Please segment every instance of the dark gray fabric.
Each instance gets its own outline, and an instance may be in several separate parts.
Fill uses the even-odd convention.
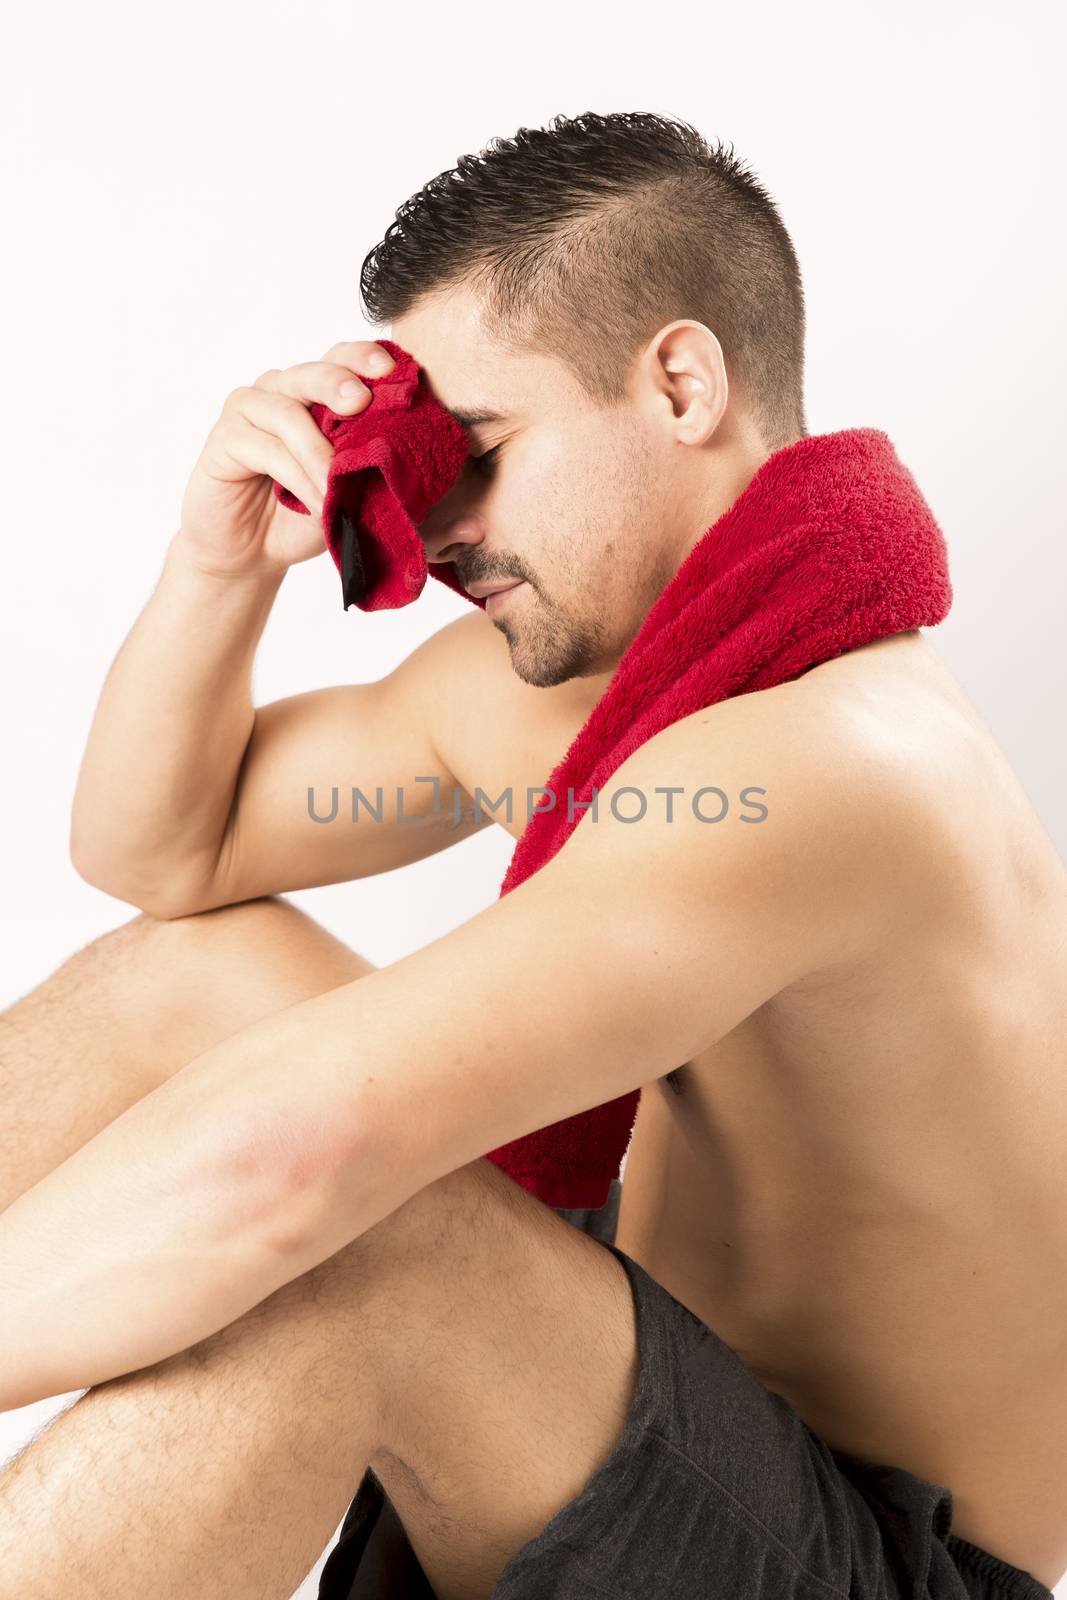
[[[814,1600],[1050,1600],[1051,1592],[1031,1575],[951,1533],[952,1492],[893,1466],[865,1462],[827,1448],[785,1400],[759,1382],[730,1347],[613,1243],[622,1185],[617,1179],[604,1209],[558,1212],[610,1249],[628,1274],[637,1314],[640,1368],[635,1399],[617,1448],[576,1497],[508,1562],[493,1592],[493,1600]],[[431,1588],[379,1481],[367,1471],[320,1577],[319,1600],[435,1600]]]

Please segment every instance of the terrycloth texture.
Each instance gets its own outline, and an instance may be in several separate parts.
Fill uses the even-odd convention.
[[[429,568],[417,526],[457,480],[469,453],[468,434],[435,397],[413,357],[393,341],[381,339],[378,343],[394,357],[394,370],[383,377],[362,376],[360,380],[372,391],[371,401],[355,416],[339,415],[321,403],[312,403],[307,410],[334,448],[323,510],[324,540],[341,574],[343,609],[353,604],[363,611],[398,608],[415,601],[425,585]],[[433,575],[484,610],[485,599],[475,600],[460,585],[451,563],[434,563]],[[273,492],[287,508],[309,515],[307,506],[277,481]]]
[[[790,681],[823,662],[882,637],[942,622],[952,603],[945,541],[922,492],[881,429],[856,428],[802,439],[771,454],[725,513],[702,535],[652,606],[602,697],[545,784],[556,804],[533,815],[516,846],[500,891],[506,895],[552,858],[587,811],[583,807],[635,749],[672,723],[716,702]],[[383,564],[370,571],[375,586],[361,609],[408,603],[425,583],[426,564],[416,530],[388,500],[401,496],[416,523],[447,488],[458,455],[436,447],[441,416],[458,426],[434,399],[412,402],[412,367],[397,370],[398,404],[407,405],[423,431],[406,447],[401,431],[372,425],[374,408],[387,397],[394,375],[380,381],[366,411],[332,429],[340,448],[333,472],[364,471],[362,511],[370,541],[399,554],[396,573]],[[603,1206],[630,1140],[640,1096],[635,1091],[486,1153],[514,1179],[555,1209]],[[435,565],[432,572],[473,603],[448,565]],[[367,465],[381,466],[389,493],[375,489]],[[573,791],[574,820],[568,824],[568,791]]]

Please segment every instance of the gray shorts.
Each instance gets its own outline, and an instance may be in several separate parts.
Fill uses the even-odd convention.
[[[636,1305],[640,1366],[634,1402],[615,1451],[591,1476],[579,1494],[507,1562],[491,1600],[807,1600],[1052,1600],[1052,1593],[1033,1576],[950,1532],[952,1491],[890,1465],[866,1462],[828,1448],[784,1399],[761,1384],[726,1343],[613,1243],[622,1184],[617,1179],[603,1209],[558,1212],[611,1250],[627,1272]],[[367,1470],[320,1576],[319,1600],[436,1600],[394,1509],[373,1471]]]

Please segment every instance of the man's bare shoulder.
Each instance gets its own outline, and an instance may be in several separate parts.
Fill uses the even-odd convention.
[[[647,759],[671,759],[695,776],[695,768],[713,774],[717,771],[758,788],[762,777],[788,786],[788,792],[808,804],[848,800],[852,806],[862,806],[866,815],[879,809],[894,810],[909,792],[907,768],[898,751],[875,737],[870,724],[857,720],[841,702],[799,692],[797,683],[787,683],[773,688],[739,695],[682,716],[642,746]]]
[[[802,862],[812,879],[826,884],[836,877],[867,881],[875,891],[884,851],[907,853],[909,837],[921,841],[921,794],[901,745],[879,738],[877,724],[858,716],[827,674],[822,688],[811,674],[778,686],[733,697],[681,717],[636,750],[602,788],[601,808],[611,808],[611,793],[640,772],[647,805],[642,821],[674,820],[678,803],[688,812],[697,837],[712,837],[744,822],[739,831],[758,838],[761,824],[775,822],[760,848],[761,858],[772,862],[771,833],[791,853],[803,845]],[[602,681],[578,680],[548,690],[526,684],[513,671],[507,641],[479,607],[440,629],[441,692],[435,701],[439,740],[464,770],[481,768],[485,740],[530,748],[567,747],[607,685]],[[640,803],[619,798],[618,818],[632,814]],[[672,802],[667,795],[672,786],[687,791]]]
[[[809,922],[814,954],[829,961],[848,958],[891,934],[894,919],[907,920],[911,878],[922,894],[924,853],[920,803],[896,752],[873,737],[869,729],[834,706],[788,684],[731,698],[680,718],[639,747],[605,783],[598,804],[610,831],[641,833],[639,828],[618,830],[616,821],[642,813],[643,837],[655,871],[673,874],[689,904],[707,888],[717,896],[736,891],[738,906],[754,905],[759,896]]]

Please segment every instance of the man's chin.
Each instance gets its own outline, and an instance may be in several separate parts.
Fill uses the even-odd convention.
[[[561,663],[554,663],[541,656],[532,656],[528,649],[524,648],[521,640],[517,641],[514,632],[502,626],[501,630],[505,635],[509,648],[512,669],[523,682],[534,687],[554,687],[569,680],[574,674]]]
[[[514,636],[514,632],[502,627],[508,642],[512,669],[521,680],[531,686],[545,688],[555,687],[579,678],[594,676],[595,672],[580,659],[551,657],[533,652]]]

